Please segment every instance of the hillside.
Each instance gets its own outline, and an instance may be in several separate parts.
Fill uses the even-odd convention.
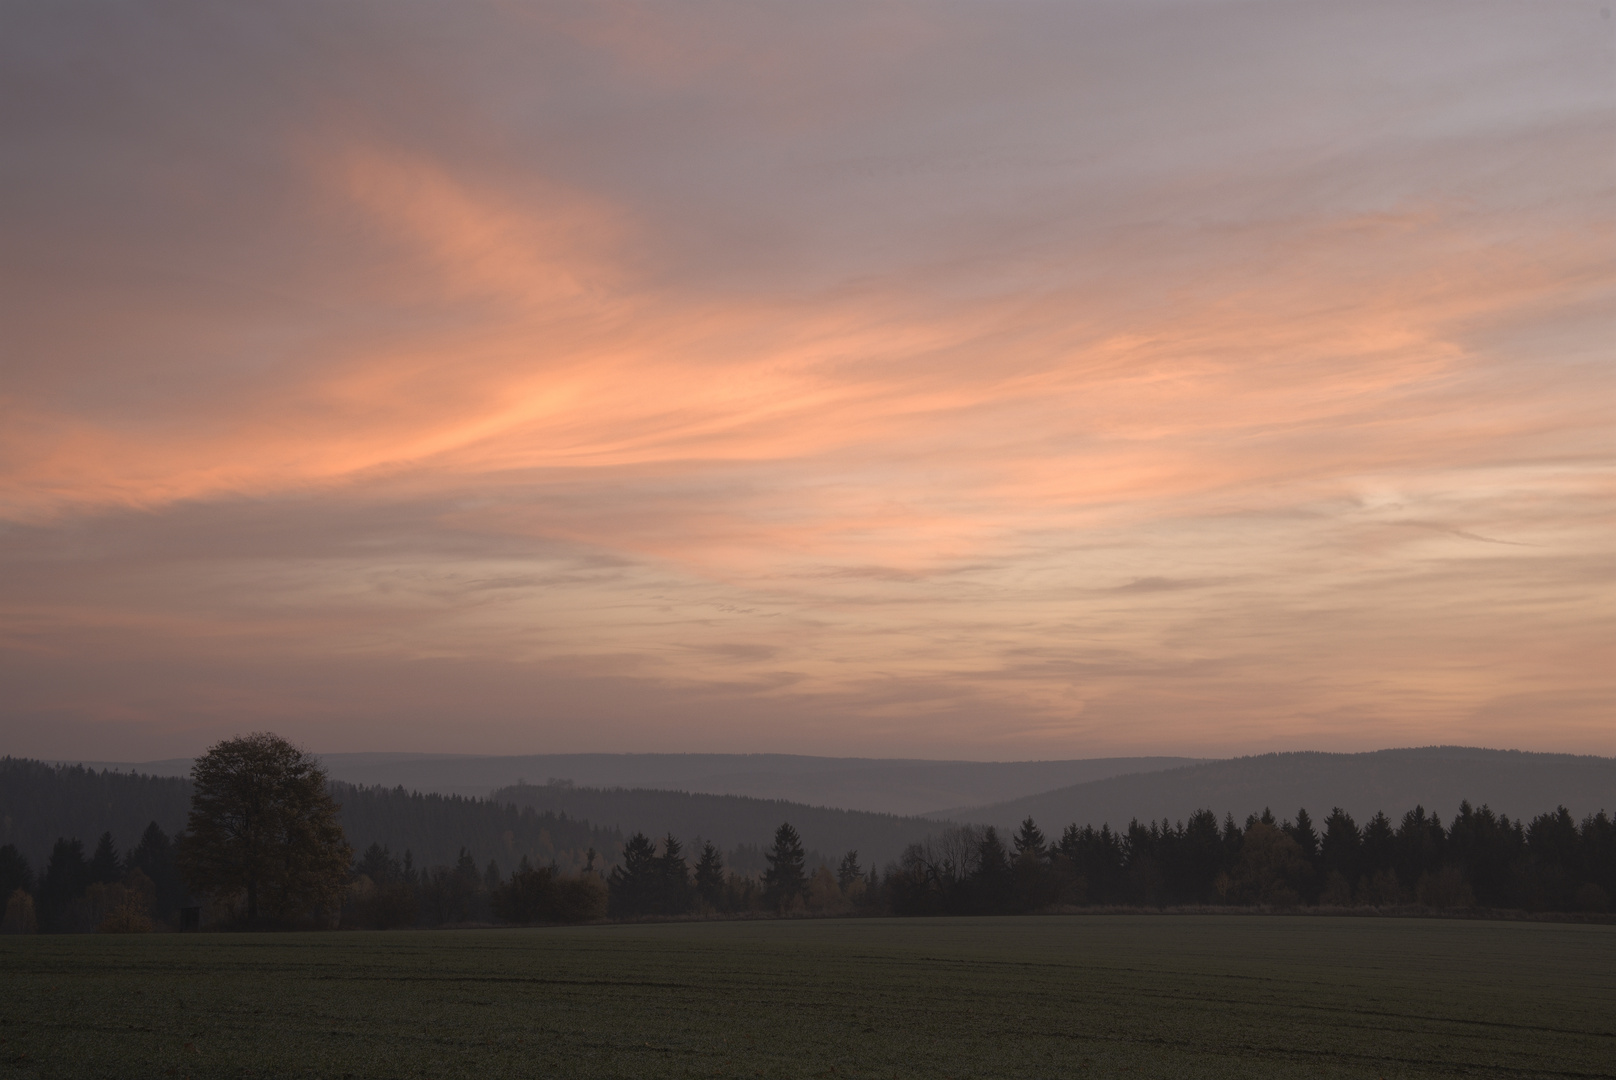
[[[0,757],[0,845],[14,843],[37,871],[41,871],[57,837],[81,838],[89,851],[101,834],[110,830],[121,851],[135,844],[148,823],[155,820],[170,836],[184,827],[191,796],[190,780],[95,770],[79,766],[59,766],[29,759]]]
[[[615,860],[621,837],[609,829],[598,829],[584,821],[463,797],[413,793],[400,789],[360,788],[335,781],[332,792],[342,805],[340,817],[347,838],[358,853],[374,841],[388,846],[397,854],[412,850],[416,867],[453,863],[464,846],[484,865],[494,858],[508,871],[524,855],[539,863],[554,860],[564,867],[581,863],[592,845],[607,863]],[[155,820],[170,836],[184,828],[192,788],[189,779],[132,775],[7,757],[0,760],[0,844],[15,844],[37,872],[42,870],[57,837],[79,838],[89,849],[103,832],[111,832],[120,851],[133,846],[148,823]]]
[[[1110,777],[985,806],[955,809],[946,813],[956,819],[1007,826],[1030,815],[1049,833],[1069,823],[1125,825],[1129,820],[1183,819],[1202,807],[1240,817],[1270,807],[1283,818],[1304,806],[1317,821],[1338,805],[1361,820],[1381,809],[1395,817],[1419,804],[1449,819],[1463,799],[1513,816],[1536,815],[1563,804],[1577,816],[1616,807],[1616,759],[1457,747],[1431,747],[1346,754],[1308,752],[1271,754],[1205,763],[1158,772]]]
[[[887,814],[920,814],[953,806],[986,804],[1115,775],[1153,771],[1195,763],[1198,759],[1178,757],[1105,758],[1050,761],[986,762],[821,757],[781,754],[564,754],[509,756],[430,755],[398,753],[337,753],[320,755],[332,778],[363,786],[403,787],[420,792],[485,797],[495,790],[523,782],[540,785],[553,778],[592,788],[645,788],[771,799]],[[86,767],[163,776],[185,776],[191,768],[190,758],[138,763],[85,762]]]
[[[943,821],[811,806],[783,800],[644,789],[601,789],[554,784],[513,786],[494,792],[494,800],[601,823],[626,835],[640,830],[656,838],[669,831],[687,843],[698,836],[728,851],[737,848],[767,848],[781,822],[790,822],[801,835],[805,849],[828,862],[834,862],[847,850],[857,850],[865,866],[897,859],[907,845],[939,830]],[[735,867],[744,871],[763,868],[759,865]]]

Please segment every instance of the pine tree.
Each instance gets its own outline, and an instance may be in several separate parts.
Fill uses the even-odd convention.
[[[1340,807],[1334,807],[1326,820],[1324,833],[1320,842],[1320,864],[1326,874],[1339,873],[1347,884],[1354,882],[1359,874],[1361,836],[1353,818]]]
[[[657,909],[664,914],[681,914],[689,910],[691,903],[691,893],[688,868],[682,853],[682,845],[670,832],[664,838],[662,855],[657,859]]]
[[[983,876],[996,876],[1009,873],[1009,860],[995,828],[989,825],[983,832],[978,847],[976,872]]]
[[[771,849],[765,856],[769,865],[764,876],[764,897],[769,904],[782,909],[804,892],[806,884],[805,856],[798,833],[789,823],[784,823],[777,829]]]
[[[861,878],[863,873],[858,861],[858,852],[854,850],[849,850],[842,859],[839,867],[837,876],[839,887],[845,893],[853,882]]]
[[[976,867],[971,880],[974,910],[983,913],[998,913],[1009,910],[1013,880],[1009,859],[995,828],[990,826],[983,831],[976,853]]]
[[[119,881],[123,876],[120,858],[111,833],[105,831],[100,839],[90,861],[90,883],[110,884]]]
[[[637,832],[625,843],[622,864],[612,870],[608,878],[608,912],[614,917],[631,917],[649,913],[654,902],[657,871],[656,846],[642,833]]]
[[[127,860],[131,868],[140,870],[154,883],[157,915],[161,920],[172,920],[186,899],[185,889],[174,860],[173,846],[168,836],[153,820],[148,825],[136,847],[128,854]]]
[[[402,878],[402,869],[397,859],[392,856],[388,847],[374,841],[366,850],[356,866],[356,873],[370,878],[373,883],[382,884]]]
[[[77,839],[58,838],[52,850],[40,887],[39,921],[43,930],[68,930],[70,906],[84,895],[91,882],[89,864],[84,855],[82,842]]]
[[[695,883],[696,891],[704,902],[714,907],[718,907],[723,899],[724,869],[721,853],[713,843],[707,841],[703,846],[695,870]]]
[[[1303,808],[1299,810],[1294,824],[1288,826],[1285,830],[1297,844],[1310,864],[1316,861],[1319,851],[1319,840],[1307,811]]]
[[[1028,816],[1021,824],[1013,842],[1015,853],[1018,859],[1029,854],[1036,859],[1041,859],[1045,856],[1046,848],[1045,837],[1036,825],[1032,817]]]
[[[33,885],[33,871],[27,859],[13,843],[0,846],[0,899],[9,898],[13,892],[20,888],[27,892],[31,892]]]

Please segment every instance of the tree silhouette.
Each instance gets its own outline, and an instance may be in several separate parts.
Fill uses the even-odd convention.
[[[1013,842],[1014,850],[1017,858],[1030,853],[1032,857],[1039,859],[1044,857],[1046,848],[1045,837],[1030,815],[1021,824]]]
[[[657,859],[658,896],[656,905],[659,912],[665,914],[679,914],[688,911],[691,905],[691,894],[688,868],[682,852],[682,844],[670,833],[664,837],[662,854]]]
[[[1304,857],[1309,860],[1315,859],[1319,852],[1319,839],[1313,827],[1311,819],[1306,809],[1302,808],[1298,812],[1295,823],[1287,826],[1285,830],[1297,844]]]
[[[84,855],[82,842],[77,839],[57,838],[40,885],[39,921],[45,930],[69,930],[69,908],[73,901],[81,899],[91,882],[89,865]]]
[[[634,916],[648,913],[654,904],[658,872],[655,844],[643,833],[635,832],[624,845],[622,864],[612,870],[608,878],[608,913],[616,917]]]
[[[776,831],[773,844],[766,856],[768,867],[764,875],[764,898],[771,905],[783,908],[804,892],[806,886],[805,855],[799,835],[789,823],[783,823]]]
[[[110,884],[119,881],[123,875],[118,852],[111,833],[105,831],[100,839],[90,861],[90,883]]]
[[[0,903],[19,888],[25,891],[31,891],[33,886],[33,872],[29,863],[14,844],[0,845]]]
[[[704,902],[715,907],[719,906],[723,898],[724,876],[724,868],[721,855],[717,847],[710,841],[703,845],[695,870],[695,883],[696,891]]]
[[[155,889],[157,917],[171,920],[185,899],[185,890],[174,861],[173,845],[159,825],[154,821],[149,823],[136,847],[128,854],[127,861],[131,869],[138,869],[152,881]]]
[[[187,833],[179,842],[178,863],[187,882],[195,893],[229,901],[243,896],[247,921],[254,924],[262,914],[291,919],[335,904],[346,881],[352,854],[337,819],[339,807],[327,791],[325,772],[311,756],[271,733],[257,733],[221,742],[196,761],[192,774],[194,788]]]
[[[861,878],[863,873],[858,861],[858,852],[850,849],[844,856],[840,864],[837,875],[838,884],[842,891],[846,892],[853,882]]]

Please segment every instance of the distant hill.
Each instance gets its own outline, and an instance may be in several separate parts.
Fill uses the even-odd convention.
[[[406,792],[402,789],[362,788],[336,782],[332,791],[343,807],[339,816],[348,840],[359,853],[373,841],[388,845],[397,856],[412,850],[416,867],[452,864],[465,846],[483,866],[493,858],[508,872],[524,855],[539,864],[555,861],[565,868],[583,863],[587,849],[593,846],[605,864],[615,861],[622,839],[617,833],[582,821],[470,798]],[[137,775],[0,757],[0,844],[16,844],[37,872],[42,871],[57,837],[79,838],[91,849],[102,832],[111,832],[120,851],[129,849],[152,820],[172,836],[185,827],[191,792],[189,779]]]
[[[688,846],[697,836],[724,849],[768,847],[779,824],[789,822],[799,833],[806,849],[832,864],[847,850],[857,850],[865,867],[897,859],[904,847],[937,831],[944,822],[921,817],[909,817],[811,806],[783,800],[644,789],[602,789],[553,784],[511,786],[493,793],[496,801],[589,820],[627,835],[640,830],[657,839],[669,831]],[[760,861],[757,866],[739,865],[733,868],[746,872],[763,869]]]
[[[185,826],[192,788],[188,780],[96,770],[78,766],[59,766],[29,759],[0,757],[0,845],[14,843],[39,873],[57,837],[81,839],[89,852],[101,834],[110,831],[122,851],[135,844],[148,823],[155,820],[170,836]]]
[[[1616,808],[1616,758],[1449,747],[1430,747],[1349,754],[1307,752],[1270,754],[1203,763],[1164,771],[1110,777],[985,806],[958,808],[936,816],[1006,827],[1031,815],[1047,833],[1057,832],[1068,823],[1126,825],[1129,820],[1183,819],[1202,807],[1239,817],[1271,807],[1277,816],[1290,817],[1304,806],[1317,822],[1338,805],[1361,820],[1381,809],[1395,817],[1419,804],[1449,820],[1463,799],[1513,816],[1532,816],[1565,805],[1575,816]]]
[[[1102,758],[1053,761],[985,762],[820,757],[779,754],[568,754],[513,756],[426,755],[397,753],[321,754],[332,778],[363,786],[404,787],[409,790],[485,797],[495,790],[522,782],[541,785],[552,778],[568,780],[581,787],[661,789],[720,795],[736,795],[890,814],[920,814],[946,807],[992,803],[1111,776],[1160,770],[1194,763],[1200,759],[1177,757]],[[138,763],[84,762],[87,767],[162,776],[188,776],[190,758]]]

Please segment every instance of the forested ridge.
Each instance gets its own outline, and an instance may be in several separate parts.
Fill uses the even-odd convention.
[[[853,847],[879,863],[897,858],[906,845],[946,824],[922,818],[810,805],[786,800],[645,788],[595,788],[558,782],[540,785],[520,784],[500,788],[490,795],[493,801],[531,807],[542,812],[564,813],[628,831],[639,829],[713,841],[727,851],[753,853],[746,863],[734,867],[753,874],[764,871],[762,850],[769,845],[778,823],[789,819],[811,843],[810,856],[825,861]]]
[[[955,828],[911,847],[886,881],[887,902],[897,914],[1004,912],[1065,905],[1232,905],[1362,907],[1496,908],[1535,911],[1607,911],[1616,892],[1616,825],[1603,810],[1578,822],[1562,807],[1527,820],[1510,818],[1465,802],[1445,827],[1439,816],[1416,806],[1396,822],[1379,812],[1361,825],[1345,812],[1334,808],[1319,826],[1305,809],[1281,822],[1268,809],[1241,822],[1203,810],[1180,822],[1132,822],[1123,830],[1072,824],[1049,840],[1029,816],[1006,844],[995,829]]]
[[[355,857],[340,907],[322,914],[323,925],[387,926],[557,922],[712,914],[855,914],[876,915],[1007,914],[1086,906],[1474,910],[1607,913],[1616,894],[1616,825],[1604,810],[1577,820],[1564,808],[1514,819],[1464,801],[1448,822],[1418,806],[1395,819],[1377,812],[1361,823],[1337,807],[1318,820],[1305,809],[1281,820],[1267,810],[1241,821],[1203,809],[1183,821],[1131,822],[1123,829],[1072,823],[1051,837],[1030,817],[1006,837],[993,827],[949,826],[917,840],[879,867],[852,848],[831,859],[815,853],[791,822],[778,824],[767,847],[730,850],[664,829],[658,836],[597,828],[582,819],[483,800],[331,783]],[[190,781],[119,774],[0,758],[0,891],[11,930],[136,929],[178,923],[181,908],[198,909],[176,867],[174,837],[184,826]],[[207,913],[204,922],[230,923],[229,905]]]
[[[502,858],[512,865],[522,857],[568,867],[582,864],[590,847],[613,858],[622,838],[615,829],[598,829],[576,818],[462,796],[425,794],[394,788],[366,787],[332,781],[329,788],[341,806],[339,818],[350,842],[359,850],[377,842],[401,853],[410,850],[417,865],[453,864],[462,848],[469,848],[485,858]],[[119,849],[133,848],[151,822],[171,836],[184,829],[193,786],[188,778],[147,776],[6,757],[0,759],[0,844],[14,845],[33,865],[43,865],[58,837],[79,837],[89,842],[108,832]]]

